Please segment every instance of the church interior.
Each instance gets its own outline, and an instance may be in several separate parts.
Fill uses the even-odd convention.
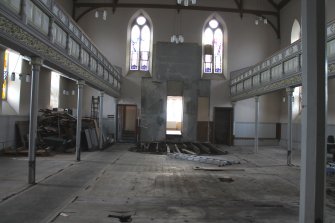
[[[0,89],[0,222],[194,222],[330,222],[335,222],[335,64],[335,0],[85,0],[0,0]]]

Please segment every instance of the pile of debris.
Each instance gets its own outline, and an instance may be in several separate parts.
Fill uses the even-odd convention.
[[[189,142],[180,143],[160,142],[151,142],[149,143],[140,143],[133,151],[139,152],[152,153],[159,154],[176,153],[180,153],[192,155],[200,155],[204,154],[217,155],[225,155],[229,152],[221,150],[215,146],[209,143]]]
[[[50,156],[52,151],[59,152],[74,152],[76,143],[76,129],[77,119],[65,110],[61,110],[39,109],[40,116],[38,118],[36,149],[36,154],[40,156]],[[81,147],[84,150],[94,150],[99,148],[98,137],[100,133],[96,120],[91,118],[82,118]],[[27,155],[29,146],[29,121],[18,121],[15,123],[16,129],[16,144],[15,149],[8,149],[4,150],[4,155]],[[111,138],[103,136],[103,143],[106,145],[111,143]]]
[[[197,162],[222,166],[230,165],[235,164],[239,164],[239,161],[231,161],[218,157],[212,155],[225,155],[229,153],[227,151],[223,151],[213,145],[209,143],[188,142],[182,143],[178,143],[156,142],[152,142],[150,143],[141,143],[136,147],[131,149],[131,151],[141,152],[155,154],[166,154],[168,157],[178,159]]]

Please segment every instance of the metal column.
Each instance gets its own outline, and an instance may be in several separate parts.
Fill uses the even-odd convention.
[[[325,141],[326,105],[327,80],[325,67],[327,66],[326,61],[326,54],[325,45],[326,41],[325,12],[325,0],[301,0],[302,29],[302,75],[303,97],[302,124],[301,169],[300,192],[300,202],[299,219],[300,223],[306,223],[325,222],[324,216],[325,194]]]
[[[292,100],[293,92],[293,88],[289,87],[291,88],[286,88],[288,108],[288,113],[287,120],[288,118],[287,127],[287,165],[292,165],[292,161],[291,163],[292,157],[292,105],[293,101]]]
[[[100,103],[99,107],[100,105],[99,112],[99,126],[100,130],[99,139],[99,147],[101,151],[103,147],[103,120],[102,122],[103,114],[103,107],[104,93],[102,90],[100,93]]]
[[[2,113],[2,95],[4,79],[4,60],[5,56],[6,48],[0,45],[0,73],[1,71],[0,78],[0,116]],[[8,78],[9,80],[9,77]]]
[[[32,59],[31,57],[32,72],[31,87],[30,108],[29,131],[29,148],[28,155],[29,163],[28,180],[29,184],[35,184],[36,160],[36,149],[37,127],[38,105],[38,100],[39,80],[39,76],[42,63],[43,65],[43,61],[41,58],[37,57],[33,57]]]
[[[259,117],[258,116],[259,112],[259,98],[257,95],[255,98],[255,146],[254,144],[255,148],[255,153],[257,153],[259,148]]]
[[[78,88],[77,99],[77,118],[76,137],[76,160],[79,161],[81,160],[81,138],[82,120],[82,107],[83,91],[83,87],[85,83],[84,81],[78,81],[77,84]]]

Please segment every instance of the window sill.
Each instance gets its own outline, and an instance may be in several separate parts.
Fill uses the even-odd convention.
[[[129,70],[126,75],[128,77],[152,77],[151,73],[148,71],[135,71]]]
[[[226,80],[226,76],[225,78],[224,74],[214,74],[202,73],[202,79],[217,80]]]

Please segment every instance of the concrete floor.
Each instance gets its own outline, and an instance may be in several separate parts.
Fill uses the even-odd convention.
[[[117,144],[101,152],[84,153],[82,161],[78,163],[73,161],[74,155],[58,155],[51,157],[38,158],[37,163],[38,167],[37,174],[38,184],[31,186],[27,186],[27,159],[18,157],[0,157],[0,222],[13,223],[20,222],[44,222],[68,223],[103,222],[128,222],[127,217],[131,216],[132,222],[144,223],[153,222],[175,223],[184,222],[200,223],[223,222],[262,222],[281,223],[298,222],[299,200],[299,156],[297,152],[293,154],[295,166],[291,167],[286,166],[286,151],[280,148],[262,147],[257,155],[252,152],[252,148],[244,147],[236,147],[224,148],[230,152],[228,156],[220,156],[232,160],[240,160],[241,164],[225,167],[241,169],[226,171],[212,171],[194,170],[194,167],[216,167],[212,165],[169,158],[164,155],[142,154],[127,151],[133,145],[127,144]],[[326,210],[327,222],[335,222],[335,206],[334,195],[329,195]],[[335,182],[334,177],[328,177],[328,194],[334,194]],[[231,176],[232,182],[224,181]]]

